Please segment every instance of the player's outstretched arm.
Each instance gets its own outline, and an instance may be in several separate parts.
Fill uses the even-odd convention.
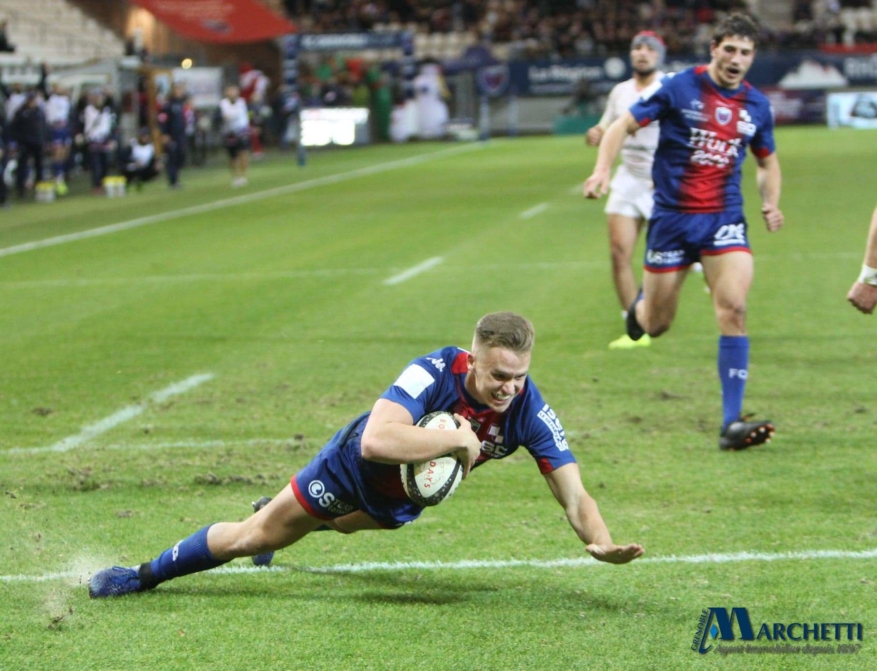
[[[869,231],[862,271],[859,278],[852,286],[847,295],[847,300],[857,309],[866,314],[872,314],[877,303],[877,208],[875,208],[872,218]]]
[[[628,134],[636,132],[640,127],[629,110],[613,122],[602,136],[599,146],[598,157],[592,175],[584,182],[583,193],[586,198],[598,198],[608,193],[611,170],[619,153],[624,140]]]
[[[639,544],[618,545],[614,543],[595,501],[584,489],[577,464],[573,463],[561,467],[545,475],[546,480],[553,494],[565,511],[569,522],[579,537],[586,545],[586,551],[597,560],[617,564],[627,563],[643,555],[645,549]]]
[[[784,217],[779,208],[779,203],[782,179],[779,161],[776,152],[764,157],[756,157],[757,165],[756,179],[758,189],[762,199],[762,205],[761,212],[768,231],[774,232],[780,229],[784,222]]]

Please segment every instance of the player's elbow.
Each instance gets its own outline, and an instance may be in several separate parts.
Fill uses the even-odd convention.
[[[361,452],[363,459],[370,461],[378,461],[381,453],[380,448],[380,441],[376,439],[373,433],[366,431],[361,440]]]

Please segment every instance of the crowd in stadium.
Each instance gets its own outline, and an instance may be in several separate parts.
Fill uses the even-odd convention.
[[[634,34],[647,28],[663,36],[668,53],[707,56],[712,24],[725,13],[739,9],[757,10],[758,0],[553,0],[286,0],[285,7],[302,32],[326,32],[413,29],[421,33],[469,33],[472,43],[509,58],[544,58],[561,59],[625,53]],[[41,83],[31,88],[0,83],[3,100],[1,115],[3,153],[0,163],[6,178],[0,180],[0,204],[7,203],[7,190],[12,187],[22,196],[36,187],[36,174],[55,183],[57,194],[64,195],[69,174],[82,171],[90,176],[94,193],[104,193],[104,177],[119,173],[138,185],[157,176],[166,167],[169,185],[177,187],[180,166],[204,162],[206,132],[219,130],[222,122],[188,106],[184,93],[179,101],[169,99],[171,92],[159,93],[160,127],[123,142],[116,130],[119,103],[109,91],[88,91],[72,102],[64,89],[46,86],[45,71]],[[243,92],[250,109],[253,152],[258,155],[263,136],[284,148],[288,140],[287,125],[297,106],[370,106],[378,140],[391,138],[391,116],[401,88],[378,66],[362,59],[331,56],[318,63],[302,61],[298,97],[294,100],[289,90],[278,86],[255,94]],[[765,48],[811,48],[823,45],[877,42],[877,21],[868,22],[869,0],[795,0],[790,28],[781,32],[765,30]],[[861,13],[861,21],[852,26],[840,18],[854,10]],[[136,168],[132,157],[149,155],[149,169]],[[241,83],[251,74],[245,65],[241,72]],[[246,182],[244,176],[235,176],[237,186]],[[139,109],[145,110],[148,102],[142,98]],[[148,126],[146,118],[141,118],[139,127]]]
[[[304,32],[335,32],[410,28],[429,33],[469,32],[494,45],[506,47],[511,57],[536,58],[567,58],[624,52],[634,34],[645,29],[656,31],[664,37],[669,53],[692,53],[705,55],[708,47],[710,26],[725,13],[737,10],[758,13],[759,0],[557,0],[552,2],[526,0],[286,0],[287,11]],[[813,47],[823,44],[840,44],[850,28],[840,19],[843,9],[871,8],[870,0],[794,0],[792,28],[766,33],[767,43],[780,47]],[[851,29],[850,39],[856,43],[877,41],[877,22],[863,20]]]

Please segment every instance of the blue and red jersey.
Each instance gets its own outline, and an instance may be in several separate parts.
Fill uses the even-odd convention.
[[[741,172],[748,145],[756,157],[767,157],[775,151],[773,114],[767,98],[745,81],[737,89],[725,89],[713,82],[707,71],[707,66],[698,66],[666,77],[653,89],[647,89],[640,100],[629,109],[641,128],[656,120],[660,121],[660,136],[653,166],[656,207],[667,210],[695,213],[742,212]]]
[[[482,444],[481,453],[474,467],[493,459],[500,459],[510,455],[523,445],[536,461],[543,475],[575,460],[567,443],[562,425],[531,379],[527,377],[523,387],[505,412],[498,413],[476,401],[465,388],[465,379],[468,372],[468,352],[457,347],[449,346],[412,361],[382,397],[405,407],[415,420],[434,411],[445,411],[457,413],[469,419]],[[404,496],[398,467],[362,460],[359,465],[364,482],[385,494]]]

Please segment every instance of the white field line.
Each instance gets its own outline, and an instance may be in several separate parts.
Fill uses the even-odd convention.
[[[0,258],[16,254],[109,234],[156,223],[164,222],[194,214],[204,213],[324,186],[397,169],[411,166],[482,147],[482,143],[473,143],[436,151],[427,154],[370,166],[346,172],[314,179],[194,206],[168,212],[160,213],[70,234],[34,241],[0,249]]]
[[[386,279],[383,283],[384,285],[391,286],[401,283],[434,267],[440,264],[445,260],[441,257],[434,257],[406,270],[401,273]]]
[[[85,427],[77,434],[66,438],[42,450],[48,452],[65,452],[75,448],[91,439],[108,431],[122,423],[126,422],[142,413],[147,408],[145,403],[128,406],[93,424]],[[210,373],[205,373],[192,376],[156,392],[150,396],[150,400],[155,403],[161,403],[172,397],[186,392],[212,379],[214,375]],[[27,452],[27,448],[12,448],[8,453]]]
[[[520,218],[529,219],[547,210],[550,204],[547,203],[541,203],[525,211],[520,214]]]
[[[525,568],[547,569],[562,568],[577,568],[604,564],[589,557],[579,557],[567,559],[547,560],[465,560],[453,562],[371,562],[322,566],[276,566],[268,568],[244,565],[227,566],[215,569],[210,573],[228,575],[271,572],[305,572],[327,574],[367,573],[385,571],[401,571],[466,570]],[[748,552],[708,554],[684,556],[647,557],[635,561],[631,566],[638,566],[646,564],[718,564],[727,563],[822,560],[864,560],[877,558],[877,549],[859,551],[820,550],[774,553]],[[32,574],[0,575],[0,582],[39,582],[60,579],[79,578],[83,584],[87,578],[81,572],[70,571],[42,574]]]
[[[122,450],[149,450],[172,449],[215,449],[233,447],[248,447],[270,445],[287,445],[297,442],[294,437],[284,439],[270,438],[262,438],[237,441],[215,440],[195,441],[191,440],[183,441],[173,441],[158,443],[130,444],[125,443],[101,445],[99,449]],[[33,447],[27,448],[17,447],[4,451],[0,451],[0,456],[18,454],[34,454],[58,452],[53,445],[49,447]]]
[[[334,269],[322,269],[283,271],[268,273],[212,273],[185,275],[164,275],[139,277],[75,278],[0,281],[0,289],[61,288],[153,283],[185,283],[225,281],[231,282],[333,277],[347,275],[375,275],[387,272],[388,268],[338,268]],[[609,260],[593,260],[519,263],[515,265],[516,270],[531,270],[546,271],[566,269],[608,267]],[[804,254],[793,252],[781,255],[759,254],[757,260],[769,260],[776,258],[801,260],[827,258],[836,259],[857,258],[861,255],[860,251],[844,252],[817,252]],[[442,263],[443,270],[447,272],[470,272],[474,266]],[[478,264],[478,270],[489,270],[507,268],[507,264]]]
[[[584,179],[583,182],[578,184],[573,187],[568,191],[569,195],[579,196],[583,196],[583,185]]]
[[[333,277],[343,275],[374,275],[383,273],[393,269],[381,268],[352,268],[348,269],[321,269],[267,273],[170,275],[162,276],[128,277],[48,279],[10,281],[0,281],[0,289],[57,288],[74,288],[96,286],[153,283],[184,283],[225,281],[235,283],[243,281],[258,281],[309,278]],[[590,261],[546,262],[520,263],[514,267],[518,270],[548,270],[569,268],[606,267],[609,262],[605,260]],[[460,265],[443,263],[443,268],[448,271],[457,272],[470,272],[474,266]],[[478,270],[507,268],[507,264],[478,264]]]
[[[158,283],[156,284],[223,281],[232,282],[319,278],[349,275],[373,275],[386,272],[384,268],[348,268],[344,269],[321,269],[284,271],[265,273],[209,273],[182,275],[155,275],[135,277],[69,278],[11,281],[0,281],[0,288],[20,289],[33,288],[57,288]]]

